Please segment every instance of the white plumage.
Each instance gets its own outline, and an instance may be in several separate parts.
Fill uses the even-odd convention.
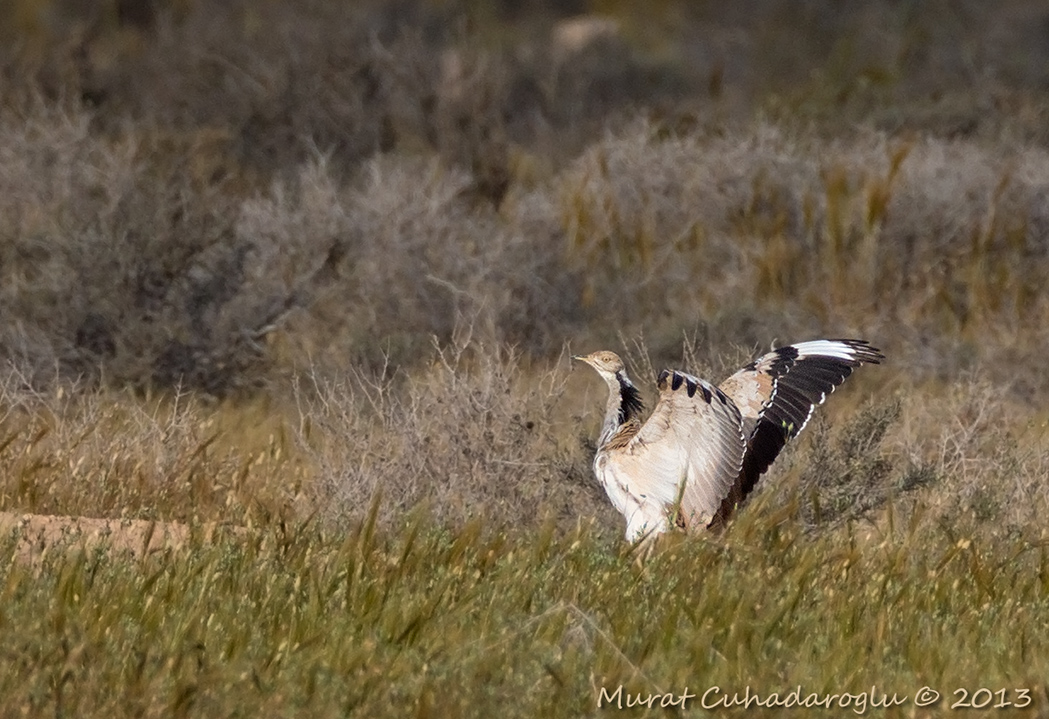
[[[676,527],[692,530],[723,523],[748,495],[787,441],[803,429],[816,407],[861,364],[878,362],[884,355],[863,340],[816,340],[778,348],[742,368],[718,386],[676,370],[663,370],[658,379],[660,397],[650,417],[642,425],[643,406],[638,392],[627,375],[622,361],[614,352],[602,351],[574,358],[593,366],[609,387],[609,397],[593,469],[612,502],[627,520],[626,538],[631,541],[656,535]]]

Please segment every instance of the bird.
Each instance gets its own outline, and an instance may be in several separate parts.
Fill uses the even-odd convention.
[[[677,528],[687,532],[721,528],[748,497],[786,444],[803,430],[815,410],[859,365],[878,364],[886,356],[864,339],[818,339],[775,348],[746,365],[717,386],[683,371],[663,369],[656,380],[660,396],[650,416],[643,422],[644,404],[619,355],[607,350],[572,357],[594,368],[608,386],[609,398],[593,464],[594,473],[614,506],[627,519],[626,538],[630,542],[645,541]]]

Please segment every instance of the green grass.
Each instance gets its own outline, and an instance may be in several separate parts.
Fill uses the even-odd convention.
[[[192,544],[183,551],[138,562],[110,560],[105,553],[53,554],[36,567],[6,560],[0,581],[3,672],[0,687],[6,714],[40,716],[492,716],[574,716],[595,714],[601,687],[631,693],[701,693],[714,685],[726,692],[786,693],[800,684],[806,693],[913,692],[928,685],[945,695],[937,709],[945,711],[955,688],[1028,688],[1043,711],[1049,595],[1049,556],[1045,546],[1018,541],[991,546],[941,533],[919,543],[904,528],[887,537],[861,537],[859,530],[811,537],[768,515],[738,524],[723,540],[674,539],[644,565],[619,543],[596,538],[587,525],[561,536],[542,530],[507,534],[484,532],[477,523],[450,534],[415,522],[395,532],[377,532],[368,523],[347,535],[324,534],[310,525],[263,531],[255,540]],[[911,702],[888,716],[915,716]]]

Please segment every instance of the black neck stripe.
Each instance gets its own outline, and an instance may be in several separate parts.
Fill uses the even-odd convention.
[[[621,400],[619,414],[620,424],[624,423],[630,419],[640,415],[643,410],[643,404],[641,400],[639,392],[621,372],[617,372],[616,377],[619,382]]]

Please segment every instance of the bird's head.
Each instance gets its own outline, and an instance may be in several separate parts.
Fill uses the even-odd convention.
[[[613,376],[624,370],[624,363],[618,355],[610,351],[598,351],[585,356],[577,355],[572,358],[581,361],[591,366],[602,375],[609,375]]]

